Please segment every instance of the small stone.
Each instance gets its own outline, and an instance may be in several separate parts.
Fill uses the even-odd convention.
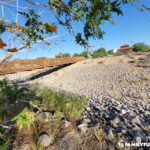
[[[118,124],[120,122],[120,118],[119,117],[115,117],[112,121],[113,124]]]
[[[65,125],[66,127],[70,126],[71,123],[66,120],[65,121]]]
[[[92,108],[88,107],[85,109],[89,112],[92,110],[90,109]]]
[[[39,143],[40,145],[45,147],[49,146],[50,142],[51,144],[51,139],[47,133],[44,133],[40,135],[39,138]]]
[[[87,118],[83,120],[85,121],[83,122],[90,123],[91,123],[91,120]]]
[[[124,109],[122,109],[121,112],[122,115],[126,114],[128,112]]]
[[[78,125],[78,127],[82,133],[86,133],[88,129],[86,125],[85,124],[82,124]]]
[[[136,138],[136,142],[139,143],[141,143],[142,140],[140,136],[137,136]]]
[[[24,144],[22,145],[17,149],[20,150],[31,150],[31,146],[28,144]]]
[[[137,124],[141,124],[141,123],[138,116],[134,117],[131,121],[132,123]]]
[[[112,130],[113,129],[109,129],[108,133],[108,137],[111,139],[115,138],[114,137]]]

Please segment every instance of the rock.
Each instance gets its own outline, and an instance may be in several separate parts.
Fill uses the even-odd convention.
[[[120,122],[120,118],[118,116],[116,117],[112,120],[111,121],[112,126],[113,124],[113,127],[117,127],[118,123]]]
[[[122,109],[121,112],[122,115],[126,114],[128,112],[124,109]]]
[[[108,137],[111,139],[115,138],[114,137],[111,127],[108,132]]]
[[[49,146],[52,140],[48,134],[46,133],[42,133],[39,137],[39,143],[40,145],[45,147]]]
[[[85,124],[82,124],[78,125],[79,130],[83,133],[86,133],[88,129],[86,125]]]
[[[49,112],[39,112],[41,113],[37,114],[36,119],[41,120],[39,121],[49,122],[51,120],[52,114]]]
[[[31,146],[28,144],[24,144],[22,145],[17,149],[20,150],[31,150]]]
[[[137,143],[141,143],[142,142],[142,138],[140,136],[136,136],[135,138]]]
[[[83,122],[87,123],[91,123],[91,120],[87,118],[83,120],[85,121]]]
[[[141,123],[138,116],[134,117],[131,121],[132,123],[137,124],[141,124]]]
[[[71,125],[71,123],[66,120],[65,121],[65,126],[67,127]]]
[[[92,108],[88,107],[85,109],[89,112],[92,110],[90,109]]]

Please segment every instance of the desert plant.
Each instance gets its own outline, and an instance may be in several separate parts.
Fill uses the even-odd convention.
[[[108,53],[109,55],[113,55],[113,51],[111,50],[109,50]]]
[[[87,98],[83,96],[79,101],[77,98],[78,97],[71,97],[68,102],[67,101],[66,107],[64,111],[64,115],[67,120],[73,122],[74,122],[81,119],[82,118],[82,114],[85,108],[86,104]]]
[[[147,98],[147,97],[143,92],[141,95],[141,98],[144,102]]]
[[[88,56],[92,54],[88,51],[84,51],[79,55],[82,56],[83,56],[87,58],[90,57]]]
[[[10,130],[3,129],[5,128],[0,127],[0,150],[9,150],[11,147],[11,137],[9,131]]]
[[[30,96],[28,93],[28,88],[24,87],[18,87],[20,86],[16,83],[15,82],[9,83],[7,79],[5,79],[0,81],[0,113],[1,111],[0,116],[0,118],[1,122],[5,120],[6,118],[11,117],[13,117],[11,116],[15,114],[23,107],[18,108],[17,105],[19,103],[21,103],[21,101],[29,101],[31,97]]]
[[[72,56],[68,53],[62,53],[60,52],[59,54],[55,55],[56,58],[69,57],[70,57]]]
[[[138,84],[139,83],[139,79],[134,79],[133,82],[134,84]]]
[[[136,43],[135,45],[134,43],[134,47],[133,50],[136,51],[148,51],[149,50],[149,46],[143,43]]]
[[[101,142],[102,142],[102,140],[104,136],[104,131],[102,129],[98,128],[94,128],[94,134],[98,141]]]
[[[77,53],[75,53],[74,52],[73,57],[79,57],[81,55]]]
[[[94,57],[92,58],[96,58],[106,56],[108,55],[108,52],[104,49],[106,48],[101,48],[93,52],[92,56]]]
[[[18,120],[17,121],[17,125],[20,131],[24,126],[28,126],[29,129],[31,126],[35,127],[34,123],[35,117],[33,113],[33,111],[32,113],[29,109],[25,108],[24,110],[12,119],[12,121]]]
[[[118,91],[114,90],[116,91],[113,91],[113,96],[114,98],[118,98],[119,96],[119,95]]]
[[[150,76],[146,76],[146,80],[150,81]]]
[[[36,59],[46,59],[46,57],[39,57]]]

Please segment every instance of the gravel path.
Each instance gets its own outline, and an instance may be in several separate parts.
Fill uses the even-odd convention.
[[[117,134],[118,137],[123,137],[131,142],[131,141],[142,142],[150,141],[150,68],[146,68],[138,67],[134,64],[124,63],[118,63],[110,65],[106,65],[101,63],[96,63],[95,65],[83,67],[74,68],[70,71],[65,72],[60,75],[55,74],[57,79],[54,83],[54,77],[47,76],[43,78],[40,82],[47,86],[52,87],[63,90],[67,92],[72,93],[79,95],[86,95],[89,97],[88,106],[83,116],[85,121],[83,123],[89,126],[94,126],[96,125],[105,126],[107,132],[110,138],[113,138]],[[59,76],[59,81],[57,77],[57,76]]]

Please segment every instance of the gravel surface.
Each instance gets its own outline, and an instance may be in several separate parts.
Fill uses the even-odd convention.
[[[75,68],[60,76],[58,81],[54,82],[47,75],[42,81],[46,78],[48,82],[43,82],[43,84],[56,90],[61,90],[65,91],[69,93],[73,93],[76,95],[85,95],[89,97],[88,106],[83,115],[84,120],[84,124],[87,124],[89,126],[105,126],[108,135],[112,139],[116,133],[118,137],[123,137],[131,142],[131,141],[142,142],[150,141],[150,81],[148,77],[150,77],[150,68],[146,68],[138,67],[134,64],[124,63],[120,63],[109,65],[101,64],[97,63],[97,64],[91,66],[85,67],[75,69]]]

